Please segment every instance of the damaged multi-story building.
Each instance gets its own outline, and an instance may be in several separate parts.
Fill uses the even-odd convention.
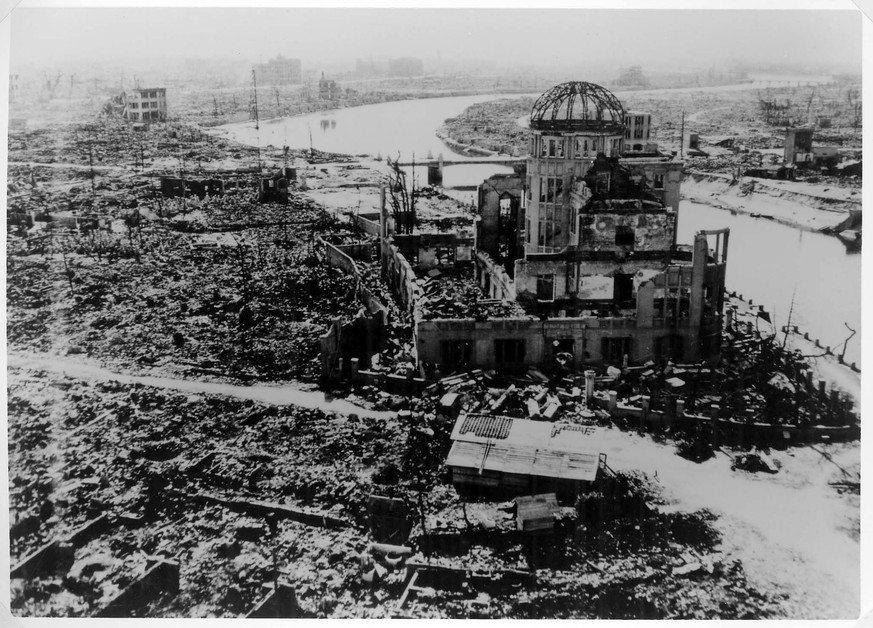
[[[510,370],[532,366],[581,368],[596,364],[640,364],[653,360],[688,363],[718,359],[720,352],[728,230],[697,232],[691,245],[680,245],[676,241],[682,160],[660,153],[650,139],[651,117],[644,113],[627,113],[614,94],[592,83],[573,82],[559,85],[544,93],[533,105],[530,121],[529,154],[524,173],[494,176],[480,186],[473,278],[481,289],[483,302],[513,303],[507,317],[443,318],[431,316],[415,323],[416,354],[422,371],[445,373],[472,367]],[[414,254],[387,263],[389,280],[399,266],[413,266],[407,274],[415,277]],[[383,226],[383,260],[394,247],[390,227]],[[391,221],[383,210],[383,224]],[[434,276],[421,278],[430,284]]]
[[[168,111],[166,95],[166,88],[136,88],[126,95],[123,114],[126,119],[141,122],[162,121],[166,120]]]

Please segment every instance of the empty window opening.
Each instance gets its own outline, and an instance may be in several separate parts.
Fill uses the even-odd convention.
[[[622,246],[633,248],[635,241],[635,232],[632,227],[624,225],[620,225],[616,227],[615,238],[615,245]]]
[[[494,341],[495,347],[495,357],[497,364],[518,364],[523,362],[525,357],[525,340],[521,339],[497,339]]]

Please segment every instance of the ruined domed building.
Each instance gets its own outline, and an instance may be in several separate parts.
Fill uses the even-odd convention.
[[[626,111],[620,101],[604,87],[584,82],[570,82],[553,87],[537,99],[530,112],[529,151],[524,172],[492,177],[479,186],[479,208],[473,253],[450,255],[451,263],[443,265],[426,262],[434,256],[404,245],[403,237],[391,234],[390,219],[383,208],[383,271],[395,288],[413,300],[420,291],[426,301],[442,275],[463,276],[462,265],[473,266],[474,279],[483,293],[483,303],[512,304],[500,315],[416,316],[415,341],[418,363],[423,373],[449,373],[476,367],[507,371],[559,365],[580,370],[589,365],[643,364],[649,361],[688,363],[718,360],[720,354],[728,230],[697,233],[690,245],[677,245],[676,234],[683,161],[670,154],[662,154],[651,140],[651,115]],[[442,307],[446,314],[459,308]],[[440,302],[452,304],[450,296]]]

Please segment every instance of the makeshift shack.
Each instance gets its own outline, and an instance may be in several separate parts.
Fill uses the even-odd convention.
[[[492,494],[500,496],[511,496],[556,493],[559,499],[567,500],[587,491],[596,479],[602,458],[597,446],[597,427],[562,424],[482,414],[462,414],[457,420],[451,436],[452,446],[445,463],[451,474],[453,484],[460,494]]]

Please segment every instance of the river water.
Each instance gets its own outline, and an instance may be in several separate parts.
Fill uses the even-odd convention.
[[[738,214],[685,200],[680,202],[678,236],[678,242],[691,243],[694,233],[703,229],[730,228],[726,278],[727,288],[763,306],[770,314],[777,329],[786,323],[791,310],[791,324],[821,341],[823,345],[840,348],[850,333],[845,324],[858,331],[847,346],[846,360],[861,365],[861,254],[848,254],[844,245],[835,237],[795,228],[764,219]]]
[[[684,200],[680,205],[678,241],[691,244],[694,233],[702,229],[731,228],[728,256],[727,287],[764,306],[777,328],[787,323],[792,301],[791,323],[826,345],[839,348],[850,333],[845,323],[860,332],[848,343],[846,361],[861,363],[861,259],[859,254],[849,254],[836,238],[693,203]],[[316,149],[345,154],[400,157],[404,160],[422,160],[442,154],[447,158],[460,159],[434,134],[447,118],[456,116],[472,104],[516,95],[479,95],[390,102],[262,122],[259,135],[251,122],[225,125],[228,137],[250,145],[307,148],[312,144]],[[443,181],[446,187],[475,185],[494,173],[511,171],[507,166],[472,164],[446,167]],[[422,168],[416,172],[417,181],[426,182],[426,170]],[[459,194],[468,202],[473,196],[470,191]]]

